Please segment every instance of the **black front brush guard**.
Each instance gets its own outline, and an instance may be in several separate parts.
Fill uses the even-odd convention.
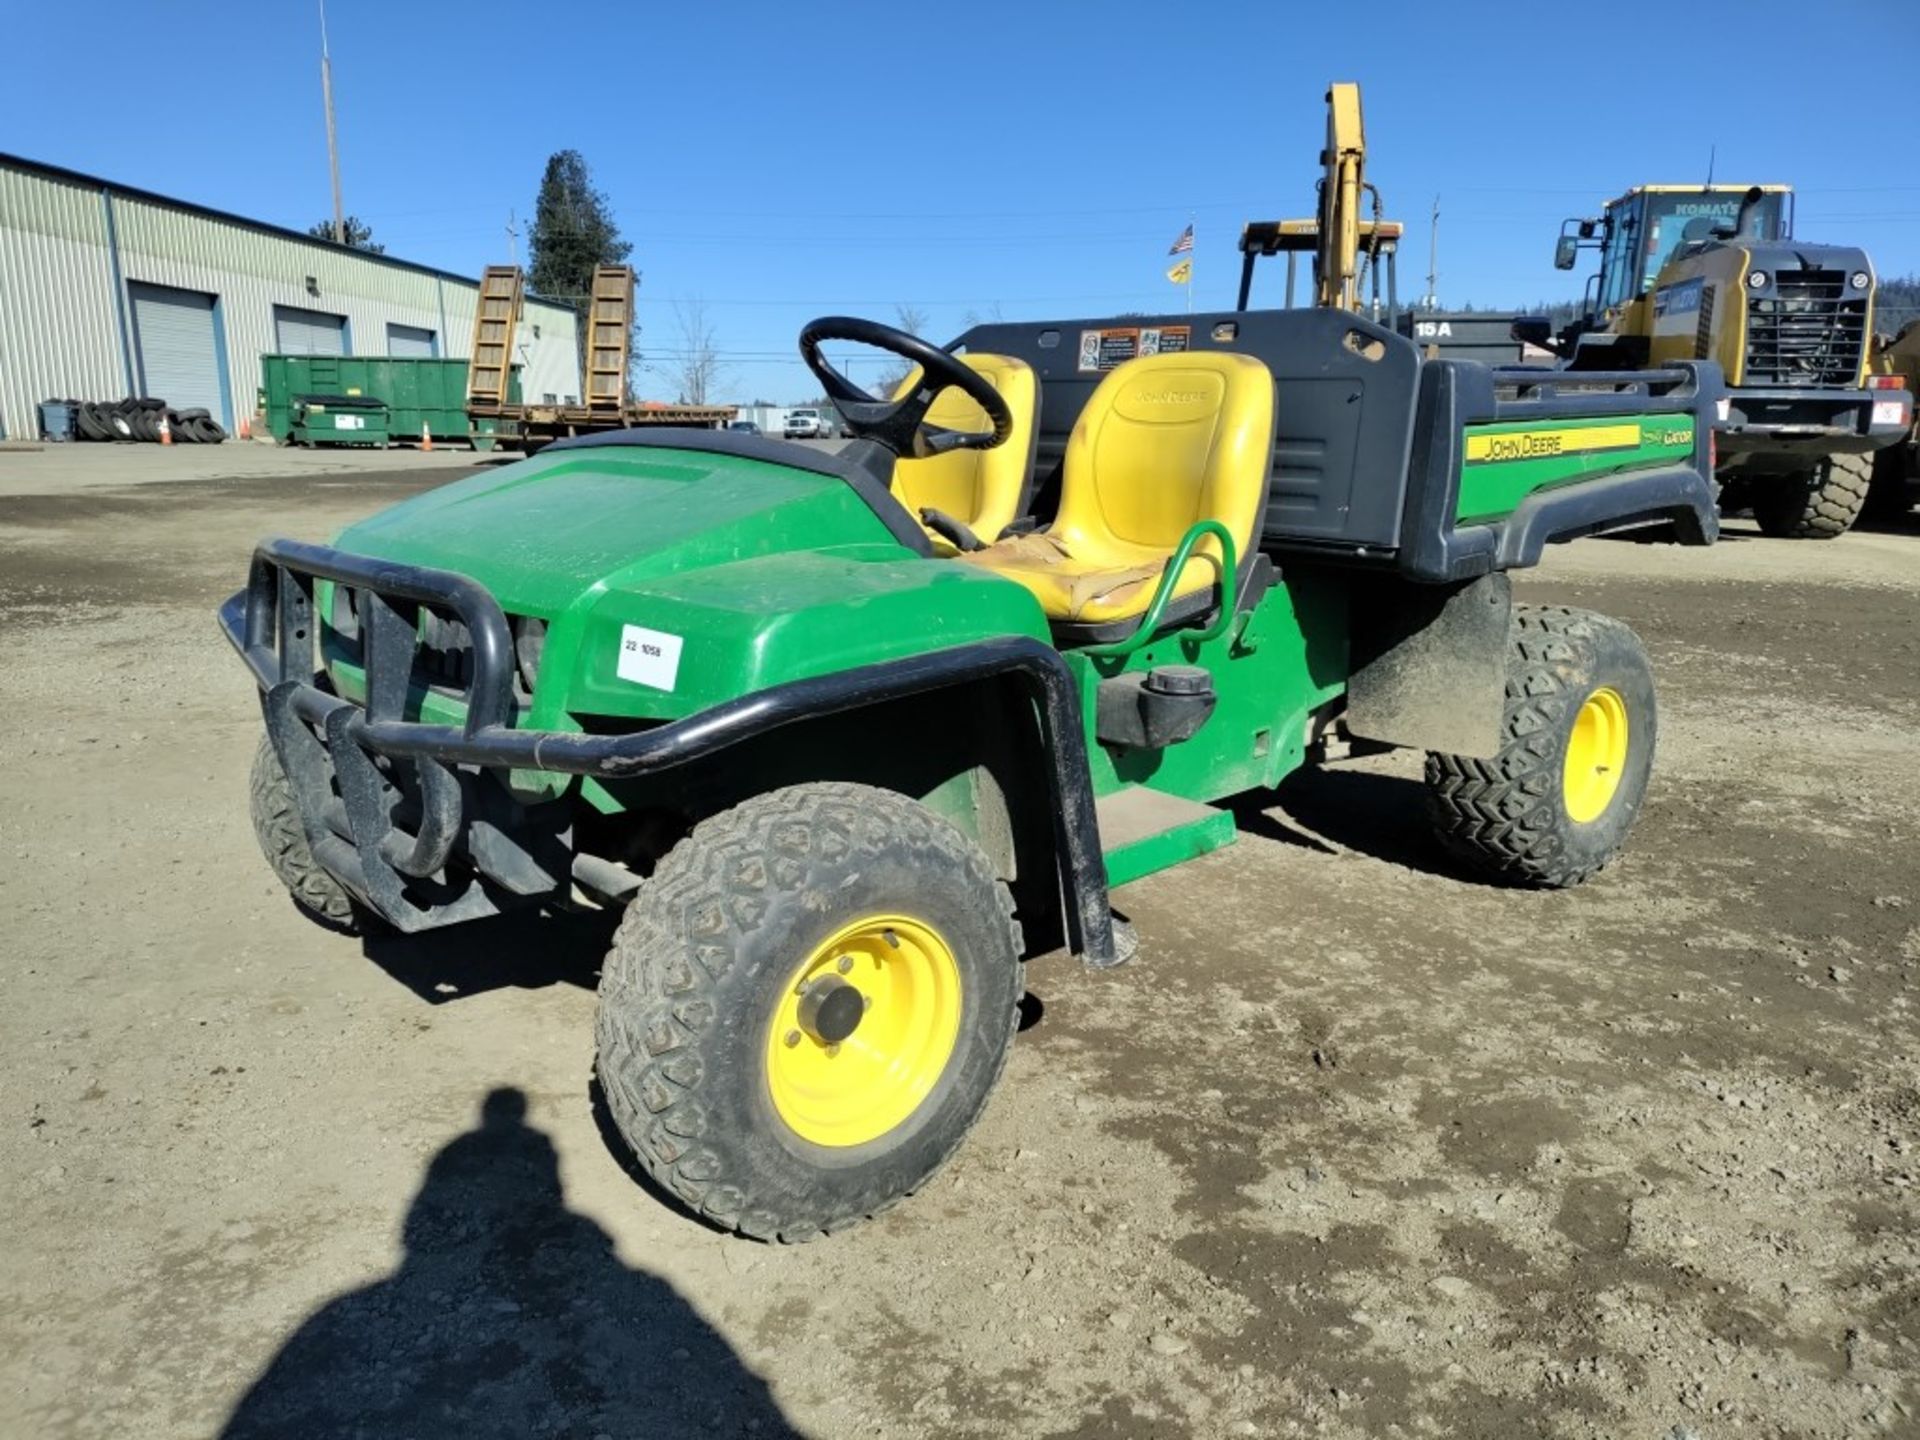
[[[254,554],[247,588],[221,606],[219,623],[262,689],[269,736],[294,788],[316,859],[397,928],[414,931],[499,910],[495,887],[528,897],[557,888],[550,852],[479,792],[468,768],[546,771],[616,780],[647,775],[706,758],[727,747],[792,722],[997,676],[1017,676],[1031,687],[1046,756],[1069,944],[1090,966],[1112,965],[1117,956],[1077,688],[1059,653],[1029,637],[1004,637],[788,683],[723,703],[684,719],[621,735],[539,731],[514,726],[512,638],[502,608],[479,583],[455,573],[385,561],[304,542],[270,538]],[[464,724],[440,725],[405,718],[418,636],[418,617],[394,606],[395,600],[451,612],[467,629],[472,649]],[[356,705],[315,685],[317,620],[312,592],[316,578],[348,586],[356,593],[366,676],[366,705]],[[406,763],[415,780],[406,798],[419,820],[411,834],[394,822],[396,789],[373,757]],[[441,876],[458,846],[492,884],[449,885]]]

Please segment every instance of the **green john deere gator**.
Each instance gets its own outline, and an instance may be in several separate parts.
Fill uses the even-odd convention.
[[[1716,537],[1708,436],[1720,380],[1710,363],[1577,376],[1431,359],[1392,331],[1335,309],[982,325],[944,349],[866,320],[821,319],[799,343],[855,437],[837,454],[738,432],[631,432],[582,438],[411,499],[349,527],[330,545],[266,540],[220,622],[261,689],[266,731],[252,775],[252,816],[268,860],[302,907],[328,922],[413,932],[536,905],[624,908],[600,984],[597,1070],[612,1118],[646,1170],[697,1214],[752,1236],[797,1241],[872,1216],[928,1180],[976,1120],[1007,1058],[1029,956],[1063,944],[1093,967],[1119,964],[1137,944],[1109,907],[1111,888],[1232,842],[1233,818],[1215,803],[1370,745],[1424,748],[1429,807],[1441,844],[1469,867],[1522,886],[1571,886],[1609,862],[1641,807],[1655,748],[1654,684],[1640,642],[1617,620],[1512,602],[1507,571],[1536,563],[1546,543],[1643,523],[1693,545]],[[893,398],[866,394],[822,354],[828,341],[865,342],[919,367]]]

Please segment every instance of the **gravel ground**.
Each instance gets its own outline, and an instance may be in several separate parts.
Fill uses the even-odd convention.
[[[0,841],[0,902],[10,930],[0,1022],[0,1434],[28,1436],[1162,1436],[1815,1437],[1920,1433],[1915,983],[1920,951],[1920,533],[1794,544],[1736,533],[1714,552],[1583,541],[1522,582],[1527,597],[1593,606],[1633,623],[1653,652],[1664,712],[1655,786],[1625,859],[1581,891],[1534,895],[1481,887],[1447,871],[1420,829],[1414,755],[1306,777],[1241,805],[1237,846],[1119,892],[1145,943],[1135,965],[1097,976],[1056,955],[1030,966],[1035,1002],[1002,1087],[962,1154],[927,1190],[871,1226],[791,1250],[721,1238],[650,1197],[611,1143],[589,1093],[592,990],[604,931],[585,921],[530,919],[368,946],[303,921],[254,851],[244,782],[258,727],[251,689],[210,619],[264,530],[311,536],[460,471],[453,459],[364,458],[337,471],[134,484],[132,467],[75,490],[32,454],[0,458],[0,664],[11,713],[0,751],[13,791]]]

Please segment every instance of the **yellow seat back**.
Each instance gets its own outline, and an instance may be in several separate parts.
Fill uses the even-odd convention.
[[[1239,557],[1251,554],[1267,494],[1274,421],[1274,382],[1265,364],[1235,352],[1207,351],[1141,357],[1112,370],[1091,396],[1067,443],[1058,515],[1047,533],[1080,580],[1056,598],[1043,591],[1041,599],[1054,619],[1107,620],[1144,611],[1167,559],[1191,526],[1201,519],[1219,520],[1234,537]],[[1172,593],[1178,600],[1219,581],[1220,545],[1210,537],[1198,545]]]
[[[1253,552],[1268,490],[1275,404],[1273,376],[1261,361],[1235,352],[1207,351],[1140,357],[1113,370],[1097,387],[1075,425],[1066,449],[1058,514],[1046,530],[1005,540],[964,558],[1028,587],[1052,622],[1097,630],[1129,623],[1144,614],[1179,543],[1198,520],[1217,520],[1234,538],[1238,558]],[[1196,545],[1171,591],[1168,619],[1190,615],[1221,578],[1222,548],[1211,534]]]
[[[989,354],[966,354],[957,358],[990,381],[1011,410],[1013,425],[1006,442],[990,449],[961,449],[922,459],[902,458],[896,463],[892,485],[894,494],[918,520],[923,508],[938,509],[967,525],[982,541],[991,544],[1018,515],[1026,494],[1036,438],[1038,380],[1030,366],[1017,359]],[[993,428],[982,407],[958,388],[949,386],[936,399],[925,418],[927,424],[955,430],[979,432]],[[922,378],[917,366],[895,391],[895,398],[905,397]],[[935,536],[937,547],[950,554],[952,547]]]

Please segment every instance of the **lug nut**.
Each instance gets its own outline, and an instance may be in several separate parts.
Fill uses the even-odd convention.
[[[802,1038],[800,1030],[789,1030],[784,1038],[785,1044],[790,1048],[798,1045]]]
[[[850,956],[842,956],[837,963],[837,968],[840,974],[844,975],[850,972],[854,965],[854,959]]]

